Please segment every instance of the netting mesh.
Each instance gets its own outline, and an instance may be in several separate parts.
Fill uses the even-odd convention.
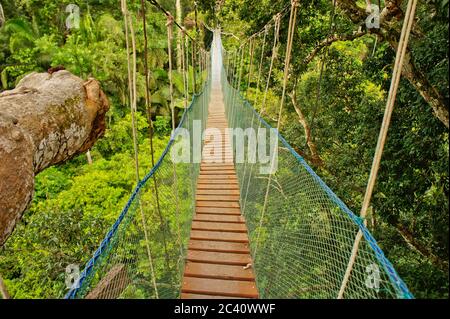
[[[153,169],[139,183],[119,218],[110,230],[91,260],[87,263],[80,277],[79,285],[72,288],[65,298],[93,298],[97,299],[128,298],[179,298],[180,288],[192,217],[195,209],[195,194],[196,180],[199,173],[199,163],[174,163],[171,158],[171,149],[178,136],[181,128],[190,131],[195,120],[205,127],[210,93],[210,75],[201,94],[194,96],[192,103],[184,114],[177,131]],[[191,142],[190,154],[193,154]]]
[[[277,170],[270,176],[260,170],[272,165],[251,158],[257,152],[266,152],[270,162],[270,127],[254,109],[230,83],[239,83],[239,71],[227,74],[224,67],[222,74],[222,86],[228,119],[232,127],[244,130],[253,129],[257,137],[262,130],[266,130],[265,138],[257,142],[256,147],[248,143],[248,137],[244,144],[244,162],[235,164],[241,192],[240,196],[242,213],[246,220],[258,289],[261,298],[337,298],[343,281],[357,233],[361,229],[364,235],[359,247],[356,259],[343,295],[344,298],[411,298],[412,296],[390,263],[385,257],[361,220],[348,209],[312,170],[306,163],[274,129],[275,151],[277,162]],[[235,155],[237,143],[233,143]],[[265,142],[266,146],[260,147]]]
[[[206,127],[207,110],[211,89],[222,89],[229,126],[258,133],[265,129],[266,133],[254,146],[244,142],[244,160],[235,163],[240,189],[240,204],[249,233],[251,253],[260,298],[336,298],[339,294],[358,231],[362,232],[363,236],[343,297],[348,298],[412,298],[411,294],[360,219],[349,210],[280,135],[267,124],[254,109],[230,83],[231,79],[222,66],[220,37],[216,34],[212,71],[221,75],[221,84],[214,75],[214,82],[209,75],[203,93],[195,98],[184,115],[179,127],[192,132],[194,120],[200,120],[202,128]],[[195,209],[195,192],[200,163],[173,163],[169,153],[174,142],[172,138],[164,153],[156,165],[138,185],[125,208],[83,271],[79,286],[71,289],[66,298],[179,298],[191,222]],[[254,159],[259,151],[269,155],[272,140],[277,161],[276,170],[270,176],[266,171],[272,156],[266,156],[267,162]],[[194,137],[191,133],[190,154],[194,153]],[[237,143],[233,143],[235,155]]]

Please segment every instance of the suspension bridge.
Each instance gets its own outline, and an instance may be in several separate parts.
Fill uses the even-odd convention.
[[[147,175],[139,180],[126,205],[91,258],[87,261],[79,279],[70,289],[65,298],[414,298],[367,228],[364,216],[357,216],[347,207],[279,133],[280,126],[272,128],[254,107],[264,105],[265,96],[257,98],[251,103],[242,89],[244,49],[231,53],[222,47],[220,30],[215,30],[210,52],[203,51],[199,75],[204,83],[200,93],[194,94],[162,155]],[[267,164],[256,162],[248,143],[244,143],[244,161],[236,161],[237,147],[227,128],[251,129],[258,133],[264,130],[275,132],[275,137],[267,136],[257,144],[275,145],[269,171],[265,171]],[[194,139],[195,134],[187,134],[190,162],[175,162],[172,155],[175,146],[186,133],[195,133],[195,123],[200,123],[201,127],[218,130],[223,139]],[[290,12],[285,60],[284,87],[280,110],[281,114],[288,74],[295,22],[296,9],[294,0]],[[273,22],[274,40],[270,70],[277,55],[275,52],[282,15],[277,15]],[[196,142],[202,148],[201,160],[195,161]],[[263,77],[258,73],[256,88],[263,87]],[[188,64],[188,51],[183,53],[183,65]],[[257,35],[267,35],[268,27]],[[186,75],[183,84],[189,85]],[[272,76],[267,76],[267,86]],[[253,71],[250,63],[248,73]]]

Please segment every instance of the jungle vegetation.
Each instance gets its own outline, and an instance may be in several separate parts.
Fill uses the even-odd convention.
[[[61,298],[64,294],[65,265],[85,260],[97,247],[107,230],[117,217],[135,185],[128,91],[124,30],[119,1],[109,0],[7,0],[1,2],[4,18],[0,20],[0,72],[2,90],[11,89],[26,74],[60,65],[82,78],[93,77],[99,80],[111,103],[106,134],[91,150],[92,164],[82,155],[62,165],[48,169],[38,175],[33,202],[15,232],[0,251],[0,272],[13,298]],[[358,213],[362,202],[383,114],[395,56],[395,43],[401,29],[402,11],[407,2],[400,0],[380,1],[380,8],[392,3],[399,11],[392,11],[379,30],[369,31],[363,25],[366,1],[340,0],[334,8],[331,0],[300,1],[292,61],[293,77],[289,82],[287,103],[282,116],[282,134],[351,209]],[[419,3],[408,53],[408,67],[402,78],[369,216],[369,228],[390,261],[417,298],[448,298],[449,222],[449,148],[448,125],[449,92],[448,69],[448,0],[426,0]],[[207,42],[210,36],[201,23],[222,28],[224,46],[228,50],[236,49],[246,37],[261,29],[278,12],[289,5],[290,1],[248,0],[202,1],[182,0],[182,20],[194,36]],[[147,13],[149,44],[150,85],[154,126],[155,158],[159,157],[167,142],[171,131],[167,66],[166,18],[149,3]],[[151,168],[145,101],[145,76],[142,59],[138,59],[138,122],[141,176]],[[277,116],[276,97],[280,95],[283,66],[280,62],[275,65],[273,82],[269,90],[269,106],[262,115],[274,125]],[[140,1],[128,1],[135,25],[138,56],[143,56],[143,32],[140,20]],[[76,2],[81,12],[80,28],[67,30],[65,7]],[[179,117],[182,110],[182,75],[175,70],[176,102]],[[160,0],[161,5],[175,13],[175,1]],[[262,91],[251,85],[249,92],[250,100]],[[286,26],[280,32],[282,52],[287,34]],[[334,9],[336,16],[330,29],[330,18]],[[195,28],[196,6],[199,29]]]

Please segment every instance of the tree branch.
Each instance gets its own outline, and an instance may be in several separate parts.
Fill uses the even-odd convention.
[[[320,42],[308,55],[303,61],[305,65],[310,63],[314,58],[323,48],[331,45],[332,43],[340,41],[350,41],[363,36],[367,34],[367,32],[365,31],[357,31],[352,34],[338,35],[336,34],[328,37]]]
[[[323,165],[323,161],[319,155],[316,146],[311,137],[311,129],[309,124],[307,120],[299,106],[296,100],[296,90],[295,85],[292,93],[288,94],[292,101],[293,106],[298,116],[299,123],[303,126],[308,147],[310,151],[311,156],[310,154],[309,158],[313,164],[319,167]]]
[[[438,119],[449,129],[449,108],[445,103],[442,95],[429,81],[423,72],[416,67],[413,61],[412,52],[408,49],[406,53],[402,74],[412,85],[416,90],[432,108],[434,116]],[[380,14],[380,29],[371,29],[370,32],[378,35],[382,38],[387,40],[392,49],[396,50],[402,24],[397,22],[401,21],[404,15],[401,6],[402,0],[386,0],[385,5]],[[346,15],[351,21],[357,25],[363,25],[367,17],[367,13],[356,5],[355,1],[351,0],[337,0],[337,5]],[[416,37],[421,38],[425,36],[416,23],[414,23],[412,33]]]

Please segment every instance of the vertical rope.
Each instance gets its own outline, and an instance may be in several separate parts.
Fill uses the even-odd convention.
[[[130,19],[128,10],[126,0],[122,0],[122,10],[124,19],[125,29],[126,45],[127,61],[128,79],[129,93],[132,121],[132,131],[134,151],[136,181],[138,184],[140,180],[139,173],[138,147],[137,138],[137,134],[135,117],[136,107],[136,51],[134,31],[131,19]],[[140,199],[138,197],[141,219],[145,240],[146,249],[152,278],[152,282],[156,298],[159,298],[157,289],[155,272],[154,271],[153,258],[150,247],[146,225],[147,225]],[[131,35],[133,63],[133,73],[131,75],[130,58],[129,32]]]
[[[240,52],[239,67],[237,80],[235,97],[232,101],[236,101],[239,97],[241,82],[243,70],[243,66],[245,47],[246,43],[244,43]],[[234,128],[235,126],[235,114],[236,108],[235,106],[237,102],[232,104],[232,110],[231,108],[232,113],[231,118],[231,127]]]
[[[193,79],[192,77],[193,85],[193,94],[196,94],[197,90],[196,87],[197,83],[196,74],[196,63],[195,58],[196,54],[195,53],[196,44],[193,40],[192,42],[191,61],[193,72]]]
[[[390,88],[387,100],[386,107],[380,131],[374,156],[371,170],[366,190],[362,206],[360,213],[360,217],[364,220],[364,225],[367,225],[366,215],[369,207],[379,168],[382,154],[386,140],[398,88],[399,84],[405,55],[414,18],[417,0],[409,0],[405,14],[402,30],[399,41],[396,56]],[[360,229],[356,236],[349,261],[341,286],[338,296],[338,299],[342,299],[349,280],[352,269],[355,262],[360,242],[362,238],[362,233]]]
[[[169,81],[169,85],[170,107],[171,111],[172,127],[172,131],[174,132],[176,127],[175,118],[175,114],[173,96],[173,78],[172,52],[172,48],[171,48],[173,37],[173,32],[172,27],[174,20],[173,16],[169,15],[167,17],[167,33],[168,53],[168,57],[169,71],[168,75]]]
[[[228,71],[230,72],[229,79],[230,84],[231,82],[231,87],[234,88],[235,72],[237,56],[238,56],[238,50],[237,50],[233,52],[233,56],[231,60],[231,69]],[[229,93],[227,96],[227,106],[231,104],[233,100],[233,96],[234,92],[233,90],[230,95]],[[228,114],[230,113],[228,112],[227,112]]]
[[[145,91],[146,89],[145,98],[147,118],[149,125],[149,133],[150,147],[151,159],[152,167],[155,166],[154,154],[153,133],[153,124],[151,108],[151,100],[149,80],[150,74],[148,67],[148,41],[146,25],[146,11],[145,0],[141,0],[141,6],[143,26],[144,40],[144,62],[145,84]],[[157,178],[156,174],[152,176],[155,193],[156,203],[156,207],[158,215],[162,219]]]
[[[264,29],[263,43],[262,45],[260,58],[258,70],[257,84],[256,89],[257,95],[256,93],[254,102],[255,106],[257,106],[257,102],[259,94],[258,94],[260,86],[260,82],[262,70],[264,55],[265,51],[266,39],[268,32],[268,25],[266,25],[266,26]]]
[[[262,115],[263,114],[266,102],[268,90],[272,73],[275,59],[277,56],[277,45],[279,41],[279,35],[281,19],[281,15],[277,14],[274,18],[275,22],[274,31],[274,42],[273,44],[271,60],[268,74],[264,93],[260,111],[260,115]]]
[[[260,83],[262,68],[264,57],[265,47],[267,34],[268,32],[268,25],[266,25],[264,29],[264,34],[263,41],[259,63],[257,81],[256,89],[256,93],[254,103],[255,108],[257,107],[257,103],[259,94]],[[252,163],[250,169],[249,177],[247,181],[247,185],[245,189],[244,195],[244,199],[242,205],[242,213],[245,217],[245,212],[247,200],[253,169],[254,163]],[[255,119],[255,114],[253,111],[252,116],[251,126],[253,129],[254,117]],[[258,121],[258,131],[260,126]]]
[[[184,56],[185,62],[185,66],[186,80],[187,99],[189,102],[189,95],[191,91],[190,88],[190,83],[189,78],[190,80],[189,63],[189,38],[187,37],[185,37],[185,48],[184,46],[185,54],[185,58]]]
[[[253,62],[254,46],[254,42],[255,42],[254,38],[251,38],[250,40],[249,51],[250,59],[249,63],[249,67],[247,83],[247,88],[245,94],[245,96],[248,100],[248,94],[250,87],[251,83],[251,79],[253,68]]]
[[[181,31],[181,39],[182,45],[180,46],[181,54],[181,69],[183,80],[184,106],[185,110],[187,110],[188,102],[188,84],[186,70],[186,65],[185,46],[185,29],[184,29],[182,30]]]
[[[286,94],[286,90],[288,79],[290,63],[292,47],[294,30],[296,23],[296,16],[297,10],[298,0],[291,0],[291,10],[288,28],[288,36],[285,55],[284,72],[282,93],[278,115],[277,126],[277,132],[280,129],[281,119],[284,102]],[[266,211],[271,181],[272,177],[272,173],[274,166],[275,152],[271,159],[271,167],[265,194],[264,202],[262,210],[258,227],[257,237],[253,254],[254,261],[256,259],[257,251],[259,243],[260,235],[264,217]]]
[[[253,62],[254,48],[256,40],[256,36],[250,39],[250,56],[249,71],[247,84],[246,95],[247,101],[248,99],[248,94],[250,87],[251,83],[251,79],[253,68]],[[242,181],[243,179],[243,181],[242,185],[243,189],[246,182],[247,168],[248,170],[248,152],[249,151],[245,152],[247,155],[247,161],[244,161],[244,171]],[[253,128],[254,114],[252,114],[251,128]],[[243,196],[242,195],[246,196],[246,194],[241,192],[241,197]],[[244,204],[241,206],[243,207],[246,205]],[[242,199],[241,198],[241,203],[242,203]],[[260,35],[259,33],[258,36]]]
[[[319,108],[320,101],[324,68],[325,66],[326,60],[329,54],[330,46],[326,46],[320,61],[320,67],[319,76],[317,84],[317,88],[314,109],[311,116],[310,123],[310,127],[309,134],[306,138],[304,149],[308,145],[313,134],[314,129],[315,117]],[[333,4],[332,10],[330,16],[330,20],[327,38],[331,36],[334,30],[334,23],[336,14],[336,10],[337,0],[333,0],[332,6]]]
[[[184,27],[181,31],[181,44],[180,48],[181,52],[181,69],[183,80],[184,102],[184,113],[186,113],[188,108],[188,83],[186,71],[186,64],[187,58],[186,60],[185,46],[186,42],[185,39],[185,31]],[[183,256],[183,249],[181,237],[181,216],[179,215],[178,202],[178,192],[176,193],[177,207],[178,214],[177,225],[178,229],[177,233],[177,237],[180,248],[180,256]],[[174,167],[175,181],[177,177],[176,175],[175,163]],[[192,165],[190,165],[191,171],[192,174]],[[177,191],[179,186],[176,186]]]

